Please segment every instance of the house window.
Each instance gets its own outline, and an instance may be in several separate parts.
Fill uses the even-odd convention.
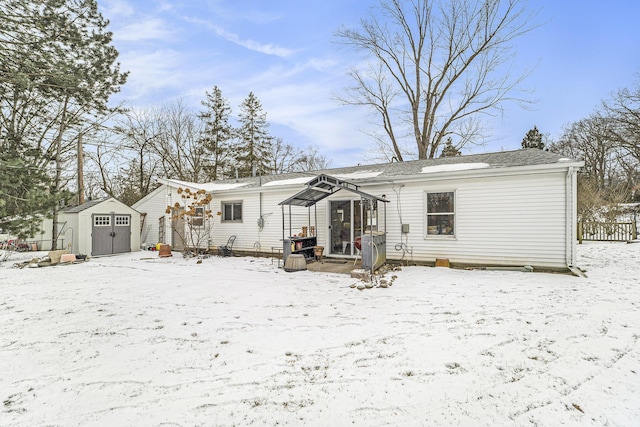
[[[204,226],[204,218],[205,208],[203,207],[195,207],[195,213],[192,219],[192,225],[197,227],[201,227]]]
[[[455,192],[428,192],[426,195],[426,221],[427,225],[426,236],[455,236]]]
[[[242,202],[236,201],[232,202],[222,202],[222,222],[242,222]]]

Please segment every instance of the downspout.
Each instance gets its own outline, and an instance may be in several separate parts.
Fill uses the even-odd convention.
[[[258,233],[257,241],[253,244],[256,249],[256,254],[259,249],[260,249],[261,243],[261,232],[262,232],[264,228],[263,205],[263,195],[262,190],[259,194],[259,217],[257,221]],[[260,187],[261,185],[261,176],[260,178]]]
[[[165,213],[164,234],[164,241],[159,243],[169,244],[172,248],[173,246],[172,220],[173,214],[172,190],[170,186],[166,184],[166,195],[167,207],[170,207],[169,214]]]
[[[577,208],[576,204],[577,194],[577,184],[576,175],[574,167],[569,167],[566,176],[566,252],[566,258],[565,260],[567,267],[571,268],[576,266],[576,237],[575,220],[577,216]]]
[[[258,234],[258,241],[260,241],[260,233],[262,230],[264,218],[263,220],[263,194],[261,191],[259,194],[259,210],[258,229],[259,233]]]

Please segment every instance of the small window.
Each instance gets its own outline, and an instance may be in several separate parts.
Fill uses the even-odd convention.
[[[242,202],[222,202],[222,222],[242,222]]]
[[[94,226],[111,226],[111,216],[109,215],[98,215],[94,216]]]
[[[426,193],[426,219],[427,225],[426,236],[455,236],[455,192],[435,192],[433,193]]]
[[[195,207],[195,213],[192,219],[192,224],[193,226],[200,227],[204,226],[204,220],[205,208],[203,207]]]
[[[115,216],[115,225],[118,226],[129,226],[130,224],[130,217],[128,216]]]

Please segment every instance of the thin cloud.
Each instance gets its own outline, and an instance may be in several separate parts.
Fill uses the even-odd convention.
[[[170,27],[166,22],[158,18],[151,18],[131,23],[123,26],[114,31],[114,40],[132,42],[147,40],[170,40],[173,33],[166,29]]]
[[[237,34],[230,32],[219,26],[206,21],[190,18],[186,18],[187,21],[205,26],[211,30],[217,35],[230,42],[237,45],[253,51],[269,55],[278,56],[276,57],[286,58],[290,56],[294,53],[294,50],[289,49],[277,46],[271,43],[267,44],[248,39],[244,40],[240,38]]]
[[[111,17],[128,17],[134,14],[134,7],[128,1],[122,0],[111,0],[103,2],[99,5],[102,12]]]
[[[169,49],[162,49],[151,52],[133,51],[129,51],[122,55],[122,63],[126,65],[130,73],[127,83],[123,88],[122,96],[133,100],[164,92],[169,92],[183,86],[185,79],[184,73],[181,69],[183,62],[183,55],[179,52]]]

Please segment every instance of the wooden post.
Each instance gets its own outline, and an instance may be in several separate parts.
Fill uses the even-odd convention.
[[[583,234],[583,224],[582,222],[578,222],[578,240],[579,244],[582,244]]]
[[[77,177],[78,205],[82,205],[85,201],[84,196],[84,188],[83,165],[83,152],[82,133],[78,134],[77,151]]]

